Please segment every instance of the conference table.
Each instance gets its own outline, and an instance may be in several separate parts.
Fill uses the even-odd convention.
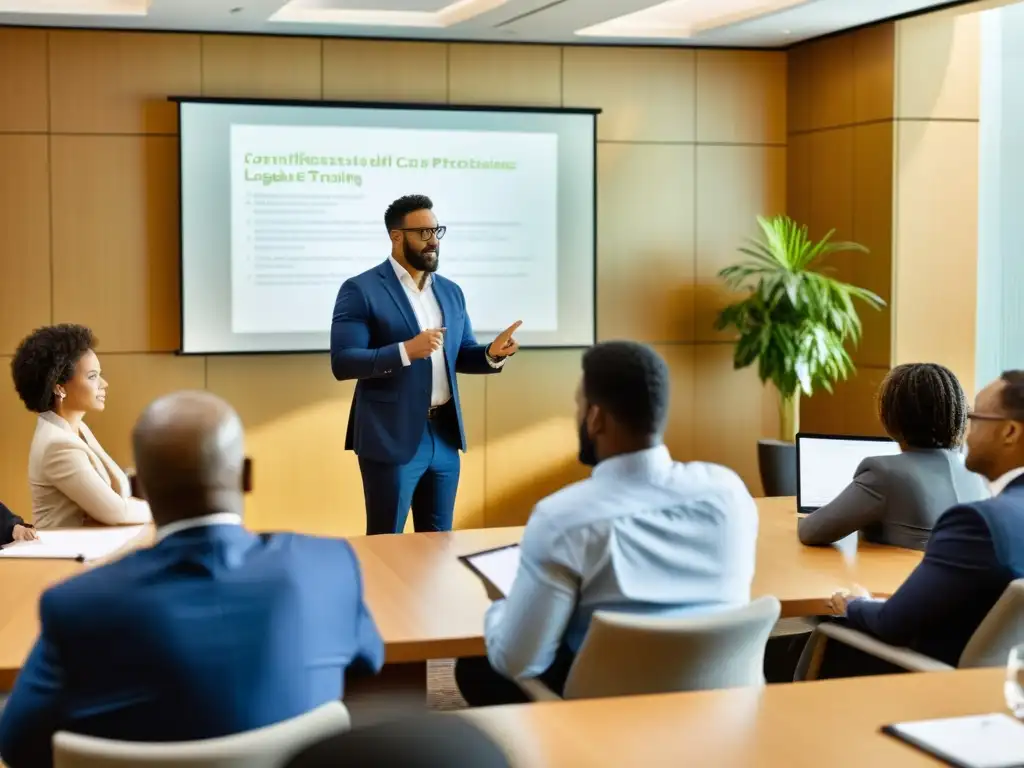
[[[490,602],[481,581],[456,558],[460,555],[519,541],[522,527],[462,530],[446,533],[408,534],[350,538],[362,566],[364,587],[368,603],[386,645],[386,660],[394,673],[400,668],[403,688],[415,681],[421,693],[425,689],[427,660],[484,654],[483,615]],[[859,585],[878,595],[891,595],[920,560],[921,553],[848,541],[835,547],[813,548],[801,546],[796,535],[795,499],[789,498],[758,499],[759,531],[753,597],[771,594],[780,599],[784,618],[827,613],[827,600],[835,590]],[[66,561],[0,560],[0,584],[4,585],[0,611],[0,690],[10,686],[25,660],[38,631],[37,607],[40,594],[47,587],[92,566]],[[149,531],[134,546],[145,546],[151,535]]]
[[[776,685],[757,688],[583,700],[487,708],[462,714],[488,731],[504,748],[517,768],[593,768],[711,766],[718,768],[861,768],[865,766],[938,767],[941,762],[879,731],[882,726],[900,722],[1007,712],[1003,694],[1004,669],[987,669],[896,675]]]

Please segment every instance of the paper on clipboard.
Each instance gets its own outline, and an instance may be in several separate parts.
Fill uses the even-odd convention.
[[[80,529],[65,529],[37,530],[38,540],[17,542],[0,548],[0,559],[52,559],[90,561],[102,558],[112,554],[125,546],[142,532],[144,525]]]
[[[520,549],[519,544],[485,551],[461,557],[465,564],[487,581],[504,596],[509,596],[518,570],[520,558]]]

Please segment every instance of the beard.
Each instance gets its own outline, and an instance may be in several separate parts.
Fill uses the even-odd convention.
[[[598,459],[596,445],[587,430],[586,421],[580,423],[578,436],[579,442],[579,448],[578,459],[583,466],[594,467],[598,464]]]
[[[415,269],[427,273],[433,273],[437,271],[439,264],[439,246],[435,246],[432,250],[426,249],[422,251],[415,251],[408,241],[405,241],[403,245],[404,251],[404,256],[408,264]]]

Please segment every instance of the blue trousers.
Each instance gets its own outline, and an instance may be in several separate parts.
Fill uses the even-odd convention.
[[[452,437],[452,425],[447,422],[454,417],[442,412],[436,419],[428,420],[416,452],[408,463],[401,465],[388,464],[359,458],[366,509],[366,535],[402,533],[411,507],[415,532],[451,531],[461,464],[457,440]]]

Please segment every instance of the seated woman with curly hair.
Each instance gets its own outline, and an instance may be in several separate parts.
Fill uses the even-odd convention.
[[[73,323],[38,328],[20,343],[11,364],[15,388],[28,409],[39,414],[29,456],[29,482],[31,487],[33,522],[37,528],[77,527],[92,524],[113,525],[149,522],[152,518],[146,501],[131,497],[129,480],[121,469],[102,448],[83,420],[88,413],[105,409],[107,383],[102,377],[98,358],[95,352],[96,340],[90,329]]]

